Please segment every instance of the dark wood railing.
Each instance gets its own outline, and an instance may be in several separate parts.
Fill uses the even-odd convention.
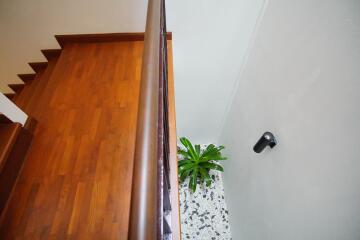
[[[171,218],[167,216],[171,211],[171,204],[169,194],[170,190],[169,143],[168,91],[167,44],[165,7],[165,0],[149,0],[148,7],[144,46],[140,95],[137,125],[137,130],[135,152],[135,161],[133,173],[133,183],[131,201],[130,221],[129,228],[129,239],[133,240],[154,239],[163,239],[166,235],[171,234],[171,224],[166,220]]]

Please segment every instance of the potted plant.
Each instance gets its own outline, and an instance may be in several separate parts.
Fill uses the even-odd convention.
[[[182,182],[188,177],[190,177],[188,187],[195,193],[198,181],[198,179],[200,183],[205,183],[207,187],[211,185],[212,179],[209,174],[210,170],[215,170],[223,172],[223,167],[219,165],[217,161],[226,160],[227,158],[222,156],[221,151],[226,147],[222,146],[215,146],[214,143],[202,148],[199,144],[194,146],[187,138],[183,137],[179,139],[183,146],[183,148],[178,148],[178,153],[181,157],[180,161],[178,161],[178,169],[180,181]]]

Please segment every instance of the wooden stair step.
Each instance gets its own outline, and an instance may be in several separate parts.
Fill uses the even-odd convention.
[[[15,93],[5,93],[4,95],[9,99],[11,100],[15,97]]]
[[[22,81],[26,83],[31,81],[35,78],[36,74],[34,73],[30,73],[28,74],[18,74],[18,76]]]
[[[41,72],[36,73],[33,81],[27,83],[24,88],[19,95],[18,93],[14,99],[13,97],[13,102],[18,106],[24,111],[26,112],[27,111],[26,106],[29,102],[29,101],[35,93],[36,86],[39,84],[38,82],[40,79],[43,73],[43,71],[39,71]]]
[[[109,33],[87,34],[73,34],[59,35],[55,35],[55,37],[59,44],[63,49],[66,44],[77,43],[87,43],[110,42],[133,41],[144,41],[144,36],[145,36],[144,32],[130,32],[126,33]],[[167,40],[171,40],[172,38],[172,34],[173,33],[169,32],[166,34]]]
[[[61,53],[61,49],[45,49],[41,50],[41,51],[48,61],[50,61],[52,59],[57,58],[59,57]]]
[[[0,172],[1,172],[10,153],[11,152],[14,145],[21,130],[21,124],[17,123],[9,123],[5,124],[0,124]]]
[[[7,85],[16,93],[14,94],[17,94],[24,88],[25,84],[21,83],[22,84],[11,84]]]
[[[24,87],[18,94],[16,91],[16,95],[11,99],[16,105],[19,101],[18,100],[24,96],[30,94],[28,90],[34,83],[34,81],[39,73],[26,73],[24,74],[18,74],[19,78],[23,80],[25,82]],[[18,105],[20,108],[22,107]]]
[[[27,84],[21,93],[14,99],[14,103],[26,112],[32,114],[30,115],[36,118],[38,117],[32,110],[38,108],[38,102],[41,102],[42,95],[45,94],[46,88],[48,81],[57,62],[57,59],[50,60],[46,69],[42,70],[36,74],[35,80],[30,83],[32,84]]]
[[[48,63],[49,62],[32,62],[28,64],[30,65],[30,67],[37,73],[42,70],[43,70],[47,67]]]
[[[27,154],[32,138],[32,134],[27,130],[22,127],[20,123],[8,123],[6,124],[0,124],[0,214],[2,214],[13,188]]]

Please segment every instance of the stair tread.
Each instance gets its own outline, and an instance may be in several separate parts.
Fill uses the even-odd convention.
[[[62,49],[45,49],[41,50],[41,51],[48,61],[52,59],[57,58],[60,56]]]
[[[17,94],[13,100],[16,105],[17,105],[25,111],[26,111],[26,106],[35,93],[36,86],[39,84],[39,81],[44,71],[42,70],[37,73],[36,73],[35,77],[33,81],[26,83],[24,89],[19,93],[21,94]]]
[[[30,62],[29,64],[31,68],[36,72],[34,73],[37,73],[42,70],[46,68],[48,63],[49,62]]]
[[[21,124],[17,123],[9,123],[7,124],[0,124],[0,171],[1,171],[6,161],[6,160],[10,153],[14,145],[21,130]]]
[[[15,93],[5,93],[4,95],[10,100],[11,100],[15,97]]]
[[[19,84],[8,84],[8,85],[15,93],[16,94],[17,94],[24,88],[25,84],[21,83],[17,83]]]
[[[25,74],[18,74],[18,77],[25,83],[32,81],[35,77],[37,75],[34,73],[29,73]]]
[[[45,69],[41,70],[36,74],[35,78],[31,83],[27,84],[26,85],[22,92],[18,95],[14,101],[15,103],[16,104],[26,112],[32,112],[32,108],[37,108],[37,104],[36,104],[44,93],[49,79],[58,59],[51,59]],[[33,113],[33,117],[37,117],[35,113]]]

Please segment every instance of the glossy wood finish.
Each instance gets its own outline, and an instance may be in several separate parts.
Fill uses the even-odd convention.
[[[160,58],[160,7],[161,0],[149,0],[148,5],[144,47],[141,77],[141,82],[137,128],[134,162],[133,182],[131,203],[130,220],[129,239],[134,240],[143,240],[148,239],[150,240],[161,239],[161,232],[159,223],[162,219],[159,220],[159,207],[158,203],[162,201],[159,195],[158,180],[158,156],[159,112],[159,106]]]
[[[108,33],[86,34],[73,34],[59,35],[55,35],[55,37],[61,47],[63,47],[67,44],[72,43],[87,43],[106,42],[110,42],[131,41],[144,41],[144,32],[134,32],[132,33]],[[170,40],[172,39],[172,33],[167,33],[167,39]]]
[[[174,189],[178,195],[176,168],[171,182],[170,183],[170,171],[174,171],[169,165],[170,158],[169,129],[168,68],[165,5],[165,0],[149,0],[148,5],[143,58],[137,129],[134,164],[132,196],[131,203],[130,220],[129,239],[134,240],[146,240],[164,239],[165,234],[172,234],[171,226],[168,224],[168,212],[175,208],[173,220],[175,220],[171,225],[179,225],[178,201],[170,201],[170,190],[172,181],[176,181]],[[175,239],[180,239],[180,227],[176,226]],[[176,145],[176,132],[172,137]],[[172,157],[172,161],[176,161],[176,157]],[[177,161],[173,167],[177,168]],[[177,198],[173,193],[173,200]],[[175,120],[172,115],[171,120]]]
[[[23,127],[25,129],[31,133],[32,134],[34,133],[38,122],[37,121],[36,119],[30,116],[29,115]]]
[[[120,42],[85,44],[69,44],[65,46],[58,61],[50,60],[47,68],[39,72],[34,80],[24,88],[20,95],[16,96],[15,103],[39,121],[35,131],[33,142],[11,198],[1,222],[0,239],[127,239],[128,231],[133,162],[138,105],[143,42],[137,40],[131,42]]]
[[[55,37],[62,48],[67,44],[84,43],[99,43],[110,42],[133,41],[144,41],[144,32],[140,32],[136,33],[106,33],[84,34],[75,34],[55,35]],[[48,61],[53,60],[58,58],[61,54],[62,49],[45,49],[41,50],[41,51]],[[44,71],[47,66],[48,62],[31,62],[29,64],[36,73]],[[18,77],[25,83],[34,80],[36,74],[32,73],[26,73],[24,74],[18,74]],[[16,94],[14,93],[6,93],[6,96],[10,99],[14,98]],[[166,36],[168,40],[172,40],[172,33],[168,32]]]
[[[170,169],[170,186],[171,184],[170,199],[172,204],[171,217],[171,222],[172,240],[181,240],[181,232],[180,215],[179,192],[178,168],[177,149],[177,142],[176,123],[175,100],[174,80],[173,67],[173,60],[172,41],[167,41],[168,55],[168,92],[169,114],[169,141],[170,153],[169,157]]]
[[[8,123],[6,124],[0,124],[0,172],[1,172],[6,161],[14,145],[21,130],[21,125],[18,123]]]
[[[16,123],[9,124],[0,124],[0,154],[1,152],[0,160],[1,164],[0,175],[0,213],[2,213],[5,207],[20,171],[22,166],[31,142],[32,136],[28,131],[22,128],[20,124]]]

